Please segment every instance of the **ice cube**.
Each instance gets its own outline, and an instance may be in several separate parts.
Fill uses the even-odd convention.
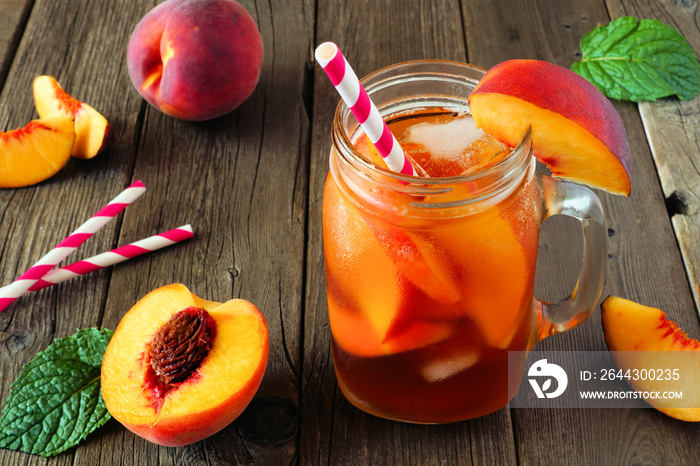
[[[434,360],[425,365],[421,369],[421,374],[428,382],[438,382],[453,376],[467,369],[477,363],[479,356],[475,350],[454,355],[448,358]]]
[[[506,147],[486,134],[477,127],[472,117],[467,114],[463,114],[449,121],[425,122],[417,124],[408,128],[402,142],[407,151],[412,154],[414,160],[432,176],[456,176],[468,173],[476,167],[481,166],[498,156],[505,153]]]
[[[422,145],[426,150],[432,153],[434,157],[447,158],[455,158],[460,156],[466,148],[472,145],[476,140],[485,136],[484,132],[476,127],[474,120],[470,116],[462,115],[448,122],[426,122],[418,124],[408,128],[407,135],[407,140],[414,143]]]

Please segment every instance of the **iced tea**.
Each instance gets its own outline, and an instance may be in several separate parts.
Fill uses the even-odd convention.
[[[465,63],[437,60],[403,62],[375,71],[363,80],[365,88],[422,177],[407,176],[381,168],[383,161],[361,131],[359,123],[345,104],[339,105],[331,128],[332,145],[323,203],[323,234],[333,359],[338,382],[347,399],[364,411],[383,417],[410,422],[439,423],[470,419],[502,408],[515,393],[522,378],[526,353],[540,339],[574,328],[591,315],[601,295],[607,251],[607,229],[601,201],[587,188],[536,173],[529,128],[509,128],[523,133],[519,144],[511,150],[477,130],[469,113],[468,97],[484,74],[484,70]],[[538,301],[533,295],[539,228],[546,217],[562,214],[580,221],[584,247],[577,284],[570,295],[554,303]]]
[[[414,199],[401,195],[401,186],[376,188],[368,202],[344,181],[331,156],[331,170],[326,183],[323,208],[326,272],[333,355],[338,382],[345,396],[359,408],[381,417],[427,423],[449,422],[481,416],[503,407],[509,398],[507,378],[508,350],[525,351],[531,336],[532,302],[539,218],[534,194],[533,165],[526,166],[519,181],[499,198],[455,207],[447,215],[438,207],[418,217],[407,214]],[[462,109],[426,108],[390,116],[386,122],[411,159],[432,178],[458,177],[451,186],[453,203],[478,195],[480,185],[468,175],[489,170],[511,155],[508,148],[477,130],[470,115]],[[361,131],[352,142],[366,160],[377,160],[376,150]],[[428,192],[419,201],[431,200]]]

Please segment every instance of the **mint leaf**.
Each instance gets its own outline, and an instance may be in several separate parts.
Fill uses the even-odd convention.
[[[0,417],[0,447],[46,456],[55,455],[76,445],[90,433],[111,419],[100,393],[100,376],[102,359],[113,330],[90,328],[80,330],[72,336],[58,339],[26,365],[12,386],[10,394]]]
[[[599,26],[584,36],[581,41],[582,60],[572,64],[571,69],[591,82],[609,98],[636,101],[652,100],[675,95],[682,100],[689,100],[700,94],[700,66],[692,48],[681,34],[672,28],[656,20],[623,17],[613,21],[606,26]]]

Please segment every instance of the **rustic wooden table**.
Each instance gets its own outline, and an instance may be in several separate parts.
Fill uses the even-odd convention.
[[[466,61],[486,68],[509,58],[538,58],[568,66],[580,56],[579,39],[592,28],[624,15],[658,19],[682,31],[696,51],[700,50],[700,11],[695,0],[551,0],[329,1],[296,0],[272,2],[241,1],[258,23],[266,50],[262,74],[256,92],[235,112],[210,122],[190,123],[165,116],[145,103],[133,88],[127,75],[125,55],[128,39],[136,23],[158,1],[0,0],[0,131],[18,128],[36,116],[30,86],[35,75],[52,74],[70,93],[98,108],[112,123],[116,142],[109,151],[90,161],[71,160],[54,178],[31,188],[0,190],[0,283],[8,284],[133,180],[143,180],[148,192],[71,257],[83,258],[189,222],[197,234],[192,241],[21,298],[0,315],[0,406],[23,365],[55,339],[95,325],[113,329],[132,304],[157,286],[180,281],[202,297],[221,301],[240,296],[255,303],[266,316],[270,332],[270,360],[261,388],[244,415],[219,434],[185,448],[164,448],[148,443],[112,421],[70,451],[50,459],[0,449],[0,464],[659,464],[698,464],[700,425],[680,422],[651,409],[589,409],[526,410],[505,408],[484,418],[442,426],[419,426],[387,421],[362,413],[347,402],[337,388],[330,353],[321,234],[321,200],[330,143],[330,121],[339,98],[311,56],[316,44],[331,39],[340,45],[360,76],[387,64],[411,59],[438,58]],[[682,103],[674,99],[642,104],[614,102],[627,128],[634,164],[632,195],[627,199],[601,193],[609,224],[609,252],[604,295],[614,294],[663,309],[692,336],[700,336],[697,311],[700,294],[700,99]],[[536,292],[543,299],[561,298],[572,289],[580,246],[559,239],[578,236],[577,225],[555,219],[544,224]],[[540,343],[539,350],[606,350],[598,309],[583,326]]]

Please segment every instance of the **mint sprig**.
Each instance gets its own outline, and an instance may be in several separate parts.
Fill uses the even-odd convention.
[[[689,100],[700,94],[700,66],[693,50],[684,37],[676,30],[656,20],[646,19],[639,20],[633,17],[622,17],[611,22],[606,26],[599,26],[584,36],[581,41],[582,58],[580,62],[574,62],[571,67],[573,71],[589,80],[609,98],[636,101],[651,101],[674,95],[683,100]]]
[[[113,330],[89,328],[80,330],[74,335],[56,340],[26,365],[12,386],[10,394],[0,417],[0,447],[51,457],[76,445],[90,433],[112,418],[106,408],[100,392],[100,376],[102,359]]]

